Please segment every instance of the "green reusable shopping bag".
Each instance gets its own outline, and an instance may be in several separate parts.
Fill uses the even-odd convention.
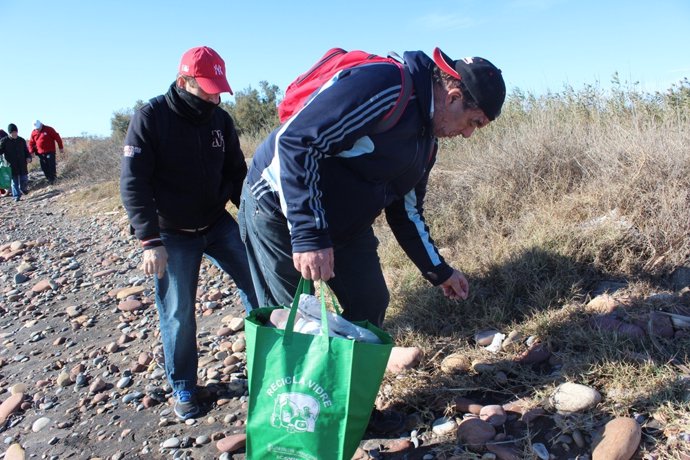
[[[248,459],[287,459],[324,460],[351,459],[366,429],[392,347],[392,340],[389,335],[367,321],[355,323],[377,335],[383,343],[374,344],[339,338],[329,337],[325,301],[321,290],[322,320],[321,334],[316,336],[293,331],[300,293],[311,292],[311,281],[301,280],[293,302],[285,330],[265,326],[273,310],[283,307],[255,309],[245,320],[249,398],[246,451]]]
[[[11,181],[12,177],[11,168],[8,163],[4,160],[3,156],[0,160],[0,188],[5,189],[9,189],[11,186]]]

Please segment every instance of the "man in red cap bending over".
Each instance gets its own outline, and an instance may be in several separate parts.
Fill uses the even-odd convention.
[[[223,59],[210,47],[199,47],[188,50],[182,57],[176,79],[165,94],[152,99],[133,115],[125,140],[120,181],[121,197],[128,214],[133,233],[140,240],[143,250],[143,269],[146,275],[155,275],[156,305],[158,310],[167,377],[174,393],[174,411],[178,418],[185,420],[199,414],[199,406],[195,396],[198,360],[196,337],[195,304],[200,265],[204,255],[213,263],[230,275],[238,287],[240,297],[247,311],[257,306],[246,253],[236,222],[225,209],[228,200],[238,206],[247,168],[233,121],[227,112],[218,107],[221,92],[233,93],[226,77],[226,68]]]

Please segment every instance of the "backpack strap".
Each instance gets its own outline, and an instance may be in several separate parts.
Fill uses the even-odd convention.
[[[401,92],[396,102],[396,104],[376,126],[373,130],[373,134],[380,134],[392,128],[399,120],[406,108],[413,91],[412,77],[406,64],[400,65],[402,81],[401,82]]]
[[[404,64],[404,59],[398,55],[399,54],[394,51],[389,51],[387,54],[388,57],[396,60],[402,64]]]

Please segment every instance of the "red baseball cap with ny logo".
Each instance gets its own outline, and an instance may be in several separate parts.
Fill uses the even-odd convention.
[[[223,92],[227,92],[233,94],[232,90],[227,80],[225,62],[216,51],[209,47],[204,46],[192,48],[183,54],[179,67],[179,74],[194,77],[203,91],[210,94],[218,94]]]

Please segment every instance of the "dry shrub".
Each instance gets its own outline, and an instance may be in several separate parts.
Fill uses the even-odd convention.
[[[252,158],[256,150],[263,140],[270,134],[270,130],[264,130],[257,134],[244,134],[240,135],[240,141],[241,147],[246,158]]]
[[[69,156],[65,162],[61,175],[67,178],[82,181],[85,185],[118,179],[120,170],[120,161],[122,153],[122,144],[110,138],[87,137],[73,139],[68,147]]]

